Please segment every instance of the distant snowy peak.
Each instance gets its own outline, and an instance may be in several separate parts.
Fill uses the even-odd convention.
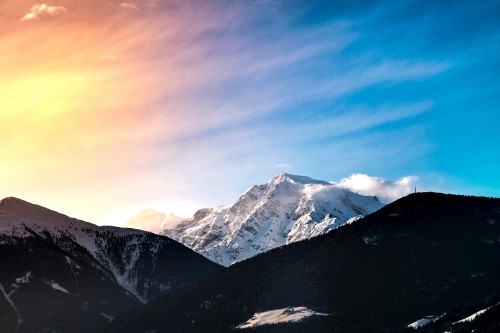
[[[370,214],[383,206],[376,197],[362,196],[337,185],[303,176],[292,175],[281,172],[265,185],[255,185],[245,192],[232,206],[198,210],[191,219],[181,223],[174,229],[164,230],[163,234],[177,240],[214,261],[226,266],[280,246],[316,236],[327,232],[364,215]]]
[[[167,213],[152,209],[145,209],[137,214],[127,222],[124,226],[128,228],[131,228],[144,230],[158,234],[164,231],[162,230],[175,228],[178,224],[187,219],[186,218],[182,218],[170,213]]]

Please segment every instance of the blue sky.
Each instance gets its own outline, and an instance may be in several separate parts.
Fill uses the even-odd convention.
[[[5,158],[0,164],[4,196],[15,195],[96,223],[122,224],[140,209],[155,208],[189,216],[197,208],[231,204],[251,185],[265,183],[280,171],[336,182],[359,173],[395,182],[405,177],[420,189],[475,195],[500,196],[500,22],[500,1],[275,1],[271,0],[169,1],[142,0],[126,2],[92,0],[84,4],[58,0],[35,12],[30,1],[11,1],[0,6],[8,14],[0,30],[0,42],[9,49],[0,56],[0,63],[9,69],[6,79],[0,79],[2,108],[13,110],[0,116],[5,144],[0,152]],[[35,108],[25,111],[25,96],[32,96]],[[68,95],[72,100],[53,101]]]
[[[344,5],[332,1],[310,4],[299,1],[288,3],[264,1],[254,4],[255,17],[230,35],[229,39],[239,41],[238,49],[218,50],[251,71],[251,75],[231,78],[230,87],[217,85],[215,95],[225,97],[224,102],[235,99],[240,100],[231,112],[248,112],[248,117],[202,134],[200,138],[229,150],[230,159],[245,161],[238,171],[252,175],[249,179],[263,181],[269,177],[271,165],[288,167],[289,171],[329,180],[338,180],[352,173],[364,173],[390,179],[412,174],[419,177],[419,185],[424,189],[480,195],[499,196],[500,178],[497,171],[500,157],[499,104],[499,79],[500,63],[498,14],[500,6],[498,1],[475,3],[463,1],[446,2],[420,1],[381,2],[375,3],[360,1]],[[231,150],[232,134],[243,137],[240,149]],[[262,72],[250,69],[256,63]]]

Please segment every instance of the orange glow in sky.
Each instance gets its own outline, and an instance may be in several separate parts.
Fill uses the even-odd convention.
[[[15,196],[93,223],[121,225],[138,212],[149,207],[187,217],[199,208],[230,204],[252,185],[265,183],[281,170],[335,182],[355,173],[385,179],[420,179],[419,189],[466,194],[498,196],[500,186],[497,167],[499,156],[498,145],[499,35],[496,1],[443,3],[434,1],[412,2],[329,1],[225,0],[1,0],[0,5],[0,197]]]
[[[0,79],[0,103],[1,145],[0,180],[3,196],[17,195],[27,200],[68,211],[82,219],[103,219],[116,213],[114,206],[124,191],[152,186],[148,169],[136,179],[125,181],[130,171],[138,172],[154,152],[148,146],[160,132],[169,131],[165,122],[160,129],[152,114],[158,91],[167,92],[171,90],[164,80],[160,82],[150,63],[161,60],[148,49],[158,47],[165,36],[153,28],[148,34],[148,26],[156,22],[154,8],[142,6],[142,15],[137,15],[138,7],[107,1],[90,1],[83,3],[72,1],[61,1],[56,4],[34,4],[28,1],[11,0],[0,4],[1,13],[8,13],[7,19],[0,22],[0,61],[2,72]],[[122,208],[122,215],[134,213],[135,204],[142,209],[142,202],[155,201],[145,198],[138,199],[131,195],[129,209]],[[92,196],[97,201],[103,201],[102,207],[90,209],[76,197]],[[166,19],[157,29],[171,25]]]

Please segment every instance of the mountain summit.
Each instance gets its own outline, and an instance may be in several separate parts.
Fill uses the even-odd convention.
[[[21,216],[25,219],[43,221],[50,224],[65,223],[65,221],[74,220],[74,219],[50,209],[29,202],[15,197],[6,197],[0,201],[0,211],[14,215]],[[85,222],[81,221],[83,223],[87,223]]]
[[[376,197],[363,196],[333,184],[303,176],[298,176],[281,172],[265,185],[256,185],[249,189],[231,206],[197,210],[192,218],[181,223],[172,229],[164,229],[163,234],[175,239],[212,260],[226,266],[283,245],[317,236],[377,210],[383,206]]]
[[[316,180],[306,176],[291,175],[283,171],[281,171],[278,175],[273,178],[274,183],[287,182],[285,181],[291,182],[300,183],[305,185],[310,184],[331,185],[331,183],[319,180]]]

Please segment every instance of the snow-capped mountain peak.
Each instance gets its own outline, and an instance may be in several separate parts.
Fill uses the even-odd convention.
[[[275,184],[281,183],[283,182],[298,183],[306,185],[307,184],[313,184],[330,185],[330,183],[324,181],[312,179],[312,178],[305,176],[301,176],[289,174],[283,171],[282,170],[279,174],[274,177],[271,181]]]
[[[181,223],[175,229],[163,230],[163,234],[175,239],[216,262],[227,266],[233,263],[280,246],[319,235],[334,229],[343,224],[379,209],[383,206],[377,198],[359,195],[337,185],[303,176],[292,175],[281,172],[265,185],[255,185],[248,190],[231,206],[198,210],[192,218]]]

